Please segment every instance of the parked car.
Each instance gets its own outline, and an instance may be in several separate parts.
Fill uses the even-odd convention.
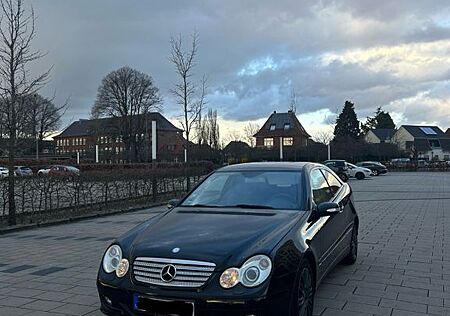
[[[0,167],[0,178],[5,178],[9,176],[9,172],[8,168],[4,167]]]
[[[49,171],[48,174],[50,176],[77,176],[80,174],[80,170],[78,168],[70,166],[65,166],[59,165],[57,166],[52,166]]]
[[[394,158],[396,159],[391,159],[391,164],[396,167],[405,167],[411,164],[411,159],[409,158]]]
[[[417,160],[417,167],[420,168],[424,168],[429,167],[430,163],[426,160],[420,159],[421,160]]]
[[[328,160],[322,163],[331,169],[339,176],[342,181],[347,182],[349,178],[350,174],[349,175],[347,163],[345,160]]]
[[[357,166],[353,164],[347,162],[348,170],[350,177],[353,177],[359,180],[362,180],[366,178],[371,177],[372,173],[372,170],[367,168]]]
[[[37,175],[40,176],[48,175],[52,167],[50,165],[49,167],[45,167],[40,169],[37,171]]]
[[[208,176],[181,201],[171,201],[172,208],[147,220],[115,240],[106,250],[99,268],[97,283],[102,311],[108,315],[313,315],[314,297],[318,285],[337,263],[353,264],[357,258],[359,222],[350,186],[342,181],[331,169],[321,164],[307,163],[272,162],[231,165],[217,170]]]
[[[32,176],[33,174],[33,172],[31,168],[24,166],[15,166],[14,169],[14,175],[17,176],[23,177],[24,176]]]
[[[367,168],[371,170],[373,175],[376,176],[380,175],[381,174],[386,174],[388,171],[387,167],[379,162],[369,161],[363,161],[365,162],[360,162],[356,164],[356,166],[361,167]]]

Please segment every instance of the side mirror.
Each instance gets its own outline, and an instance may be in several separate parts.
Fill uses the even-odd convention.
[[[167,207],[168,209],[172,209],[178,205],[180,201],[179,199],[173,199],[169,201],[167,205]]]
[[[333,202],[322,202],[324,203],[320,203],[317,207],[317,213],[319,217],[329,216],[340,213],[342,209],[341,210],[341,206],[337,203]]]

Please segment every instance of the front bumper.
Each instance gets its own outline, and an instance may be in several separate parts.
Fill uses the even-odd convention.
[[[164,300],[193,302],[194,306],[194,316],[223,316],[227,315],[240,316],[246,316],[250,315],[259,316],[282,315],[288,315],[289,311],[289,295],[286,294],[268,298],[264,297],[247,298],[244,300],[233,298],[226,299],[222,298],[217,299],[203,295],[193,295],[186,292],[185,296],[181,300],[179,290],[176,294],[176,297],[164,296],[139,292],[134,289],[128,289],[118,288],[98,281],[97,284],[101,305],[101,310],[105,315],[116,316],[128,315],[132,316],[155,315],[151,313],[141,312],[136,308],[135,301],[135,295]]]

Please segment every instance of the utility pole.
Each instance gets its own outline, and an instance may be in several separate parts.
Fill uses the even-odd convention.
[[[156,121],[152,121],[152,159],[154,162],[157,158],[157,130]]]
[[[280,146],[280,161],[283,161],[283,137],[280,137],[279,141],[280,143],[279,148]]]
[[[328,152],[328,160],[332,159],[331,158],[331,150],[330,141],[327,146]]]
[[[39,139],[40,138],[36,137],[36,160],[40,159],[39,158]]]

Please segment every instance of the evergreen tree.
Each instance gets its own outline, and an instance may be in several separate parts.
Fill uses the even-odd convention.
[[[358,121],[356,113],[354,108],[354,104],[349,101],[346,101],[343,109],[341,113],[336,120],[336,124],[334,132],[334,140],[336,141],[342,140],[346,140],[350,138],[355,140],[358,139],[361,133],[360,128],[360,122]]]
[[[389,113],[382,110],[381,107],[378,107],[377,110],[371,118],[371,116],[367,117],[366,123],[362,125],[362,129],[364,134],[366,134],[369,130],[378,129],[395,129],[395,125]]]
[[[395,129],[395,124],[392,119],[389,113],[387,112],[381,111],[377,116],[377,124],[376,128],[379,129]]]

